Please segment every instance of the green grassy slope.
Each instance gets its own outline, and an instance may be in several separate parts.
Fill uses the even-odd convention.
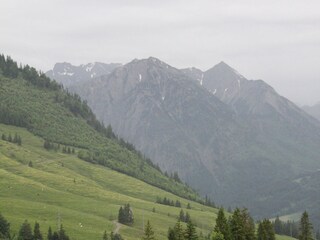
[[[177,182],[165,176],[138,153],[120,145],[118,140],[105,137],[102,133],[95,130],[92,124],[87,124],[95,115],[89,113],[87,118],[74,113],[70,110],[76,106],[84,107],[81,101],[67,95],[66,91],[59,89],[41,88],[25,80],[20,76],[13,79],[2,76],[0,71],[0,111],[3,116],[0,115],[0,123],[7,123],[4,116],[8,115],[10,119],[19,119],[15,123],[23,120],[23,125],[31,132],[53,142],[73,146],[80,147],[84,149],[86,160],[104,165],[144,181],[181,196],[193,199],[200,199],[198,195],[191,189],[185,185]],[[73,104],[67,104],[63,99],[69,99],[67,102],[73,102]],[[18,124],[9,124],[12,125],[20,125]]]
[[[139,180],[97,164],[93,164],[80,160],[76,156],[53,151],[48,151],[43,148],[43,140],[22,128],[0,124],[0,133],[11,134],[18,133],[22,138],[23,142],[22,146],[0,140],[0,211],[11,223],[12,230],[16,233],[24,220],[28,219],[30,223],[39,222],[42,230],[45,234],[50,224],[55,229],[60,219],[65,228],[72,239],[101,239],[104,230],[111,231],[116,229],[115,223],[120,205],[130,203],[134,213],[135,221],[132,227],[121,225],[120,232],[127,240],[141,238],[143,222],[150,220],[155,231],[157,239],[166,239],[168,227],[175,225],[180,209],[155,203],[157,197],[165,197],[175,200],[181,200],[183,211],[188,211],[197,225],[197,230],[206,234],[213,230],[217,210],[179,197],[147,184]],[[284,236],[277,236],[278,240],[291,240]],[[187,203],[191,204],[192,210],[186,210]],[[33,162],[33,167],[28,166],[29,161]],[[155,213],[151,210],[155,208]]]
[[[120,232],[127,239],[138,239],[142,233],[143,220],[150,220],[155,229],[158,239],[165,239],[168,227],[173,226],[181,209],[154,203],[157,197],[165,197],[175,200],[179,199],[182,203],[182,207],[186,208],[187,202],[191,203],[192,209],[188,211],[198,226],[198,230],[207,233],[212,230],[216,215],[216,210],[176,196],[131,177],[112,170],[106,167],[85,162],[75,156],[52,151],[48,151],[43,148],[43,140],[24,129],[6,125],[0,124],[0,133],[18,133],[22,138],[22,146],[0,140],[0,211],[12,224],[12,229],[16,232],[25,218],[31,222],[38,221],[43,231],[47,231],[49,225],[56,228],[58,215],[72,239],[100,239],[104,230],[112,231],[116,227],[113,222],[116,218],[120,205],[130,203],[133,209],[135,221],[132,227],[122,226]],[[33,167],[27,166],[31,159]],[[154,207],[156,212],[151,212]]]

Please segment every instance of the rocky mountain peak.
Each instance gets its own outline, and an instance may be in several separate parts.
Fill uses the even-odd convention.
[[[115,63],[107,64],[99,62],[95,62],[86,64],[82,64],[78,66],[73,65],[67,62],[60,63],[56,63],[53,68],[53,69],[46,72],[46,75],[52,79],[54,79],[60,83],[62,83],[65,87],[69,87],[75,84],[78,84],[84,82],[89,81],[94,78],[109,74],[117,67],[121,66],[121,64]]]

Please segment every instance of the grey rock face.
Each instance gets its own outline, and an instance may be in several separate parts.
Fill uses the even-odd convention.
[[[115,132],[128,141],[132,142],[136,147],[148,156],[164,170],[171,172],[178,171],[180,176],[201,193],[211,195],[214,200],[225,205],[248,206],[255,216],[267,216],[281,212],[293,212],[297,210],[294,200],[287,205],[284,191],[268,191],[268,197],[265,191],[279,182],[284,183],[289,179],[320,168],[319,155],[320,132],[319,123],[288,100],[278,95],[274,89],[261,80],[256,81],[248,80],[223,62],[205,72],[195,68],[179,70],[155,58],[140,60],[136,60],[115,69],[109,74],[70,86],[70,90],[76,92],[86,100],[96,114],[106,125],[111,124]],[[271,206],[267,209],[260,207],[265,205]],[[296,198],[302,199],[303,195]]]
[[[122,65],[121,64],[115,63],[108,64],[96,62],[94,63],[90,63],[85,65],[75,66],[69,63],[63,62],[65,63],[56,63],[53,69],[45,73],[49,77],[56,80],[57,82],[61,83],[66,87],[73,85],[82,83],[90,80],[94,78],[109,74],[116,68]]]

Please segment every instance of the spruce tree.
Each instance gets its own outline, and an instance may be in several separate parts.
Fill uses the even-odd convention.
[[[69,240],[69,238],[66,233],[63,227],[63,225],[61,225],[60,228],[58,235],[59,235],[59,240]]]
[[[189,213],[187,211],[185,217],[184,222],[188,223],[191,222],[191,218]]]
[[[231,240],[231,236],[230,229],[229,225],[224,213],[224,209],[222,208],[220,208],[217,216],[216,223],[214,229],[215,232],[220,233],[222,234],[225,240]]]
[[[168,240],[176,240],[175,233],[174,229],[173,229],[169,227],[168,231],[168,235],[167,236]]]
[[[282,227],[282,223],[280,219],[279,220],[279,216],[277,216],[274,222],[274,227],[275,233],[280,234],[280,235],[283,234]]]
[[[0,214],[0,239],[5,239],[10,238],[10,223],[3,217],[1,213]]]
[[[53,240],[53,235],[52,230],[50,225],[48,231],[47,236],[47,240]]]
[[[309,221],[309,217],[307,212],[305,211],[302,215],[300,222],[300,227],[299,240],[314,240],[313,235],[313,228],[311,222]]]
[[[187,226],[185,232],[185,240],[197,240],[198,238],[196,230],[194,224],[191,222],[193,221],[189,221],[187,224]]]
[[[241,212],[243,224],[245,235],[245,239],[248,240],[254,240],[256,239],[255,232],[255,224],[253,219],[250,215],[247,209],[245,207]]]
[[[12,140],[13,142],[12,137],[10,133],[7,140],[10,142],[12,142]]]
[[[180,221],[179,221],[175,224],[174,228],[174,232],[175,240],[184,240],[184,231],[182,225]]]
[[[180,211],[178,220],[184,222],[185,220],[185,215],[183,210],[181,209]]]
[[[264,219],[263,221],[258,223],[257,238],[257,240],[275,240],[275,235],[274,228],[272,224],[269,219]]]
[[[60,240],[59,235],[56,231],[55,231],[52,236],[52,240]]]
[[[25,220],[25,221],[20,228],[18,238],[18,240],[33,240],[33,236],[31,227],[27,220]]]
[[[230,220],[230,229],[231,235],[233,240],[246,240],[246,234],[245,230],[244,225],[242,214],[239,208],[236,208]]]
[[[144,237],[143,235],[142,240],[153,240],[155,239],[154,232],[152,229],[152,227],[149,220],[148,219],[146,226],[144,230]]]
[[[43,239],[42,235],[40,231],[40,226],[38,222],[36,222],[34,226],[34,233],[33,231],[34,240],[41,240]]]

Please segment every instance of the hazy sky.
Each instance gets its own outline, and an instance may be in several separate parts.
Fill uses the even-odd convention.
[[[180,0],[109,0],[5,0],[0,0],[0,52],[10,55],[20,62],[27,63],[45,71],[52,68],[54,63],[66,61],[76,64],[86,63],[96,61],[125,63],[137,58],[156,57],[178,68],[193,66],[206,70],[223,60],[249,79],[262,79],[271,85],[281,94],[299,104],[312,104],[320,100],[320,0],[262,0],[258,1],[226,0]]]

